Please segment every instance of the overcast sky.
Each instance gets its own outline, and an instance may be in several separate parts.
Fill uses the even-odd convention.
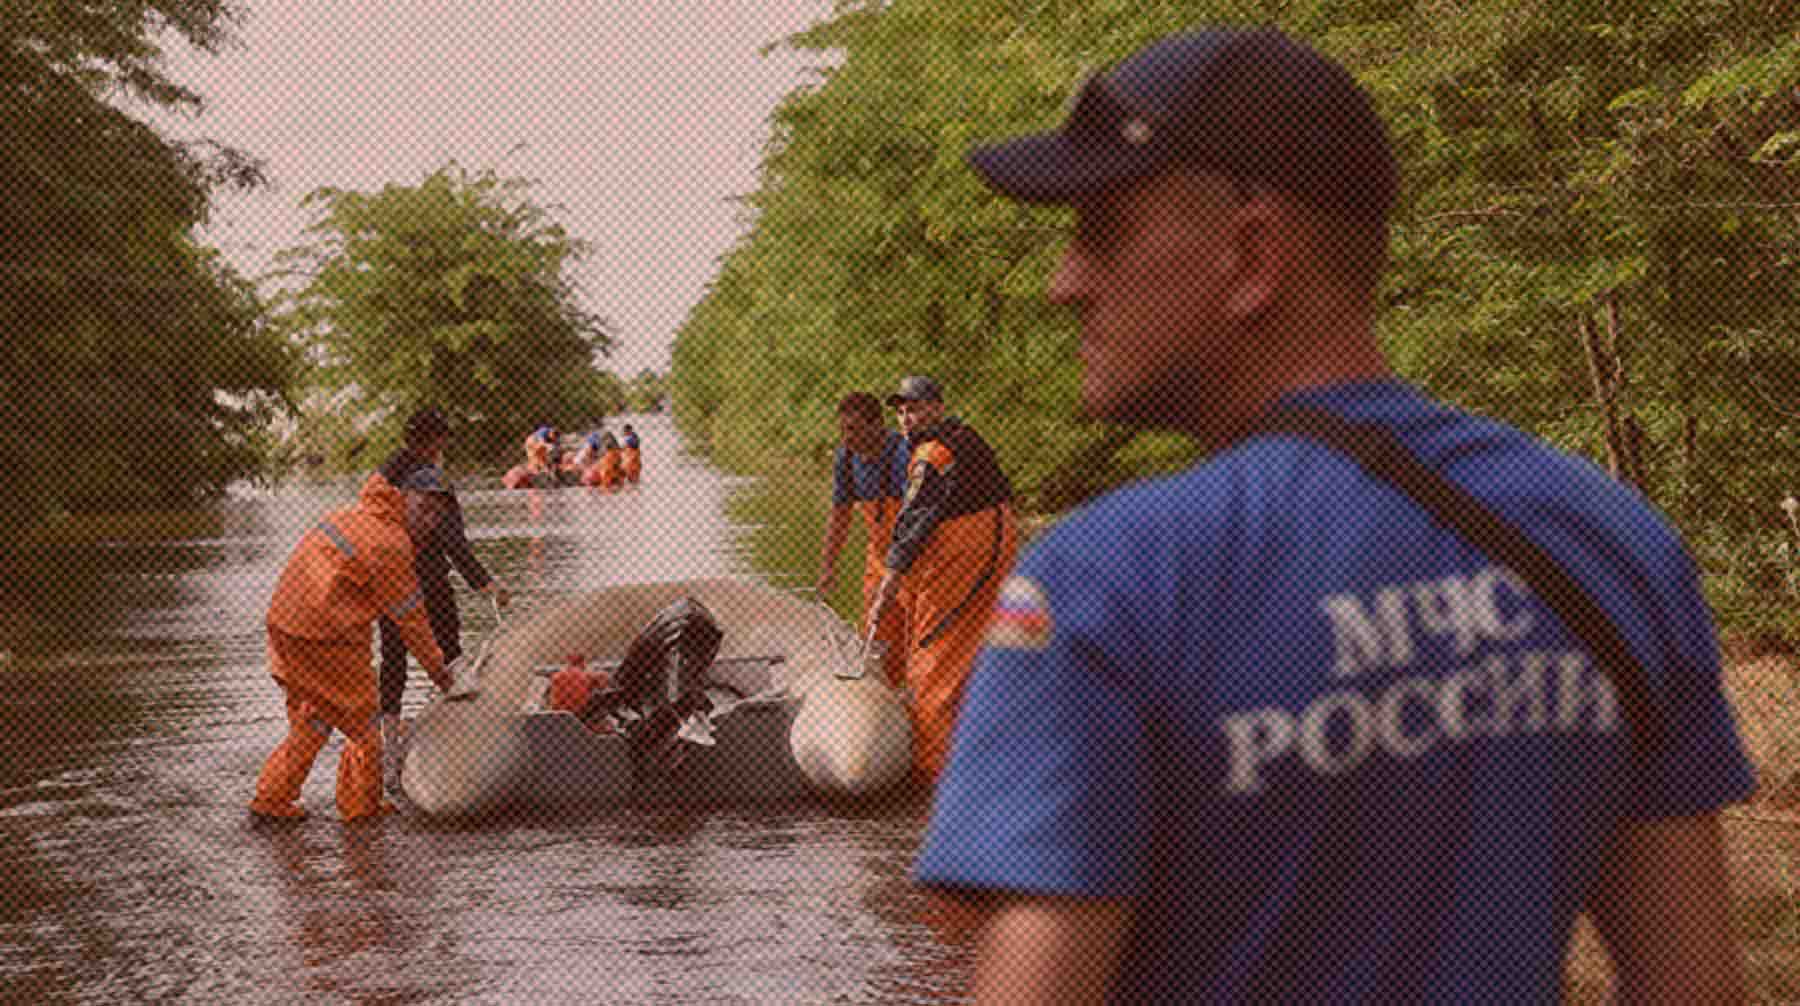
[[[274,188],[250,195],[223,195],[205,237],[250,276],[265,270],[274,251],[298,243],[312,216],[298,208],[300,198],[321,185],[370,191],[390,182],[413,184],[452,158],[473,169],[496,165],[502,174],[537,179],[534,201],[562,206],[561,221],[596,248],[580,275],[589,307],[616,322],[621,343],[605,366],[628,378],[644,367],[664,370],[674,334],[742,228],[741,211],[728,199],[754,191],[768,114],[783,94],[807,80],[818,54],[759,53],[764,46],[830,15],[831,0],[511,0],[471,3],[442,0],[245,0],[251,16],[236,45],[215,58],[174,51],[172,74],[204,96],[208,107],[198,119],[161,120],[175,136],[213,138],[265,159]]]

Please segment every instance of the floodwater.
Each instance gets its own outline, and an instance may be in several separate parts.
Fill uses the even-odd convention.
[[[0,994],[4,1002],[395,1003],[931,1003],[960,1001],[969,977],[968,949],[942,943],[920,920],[925,901],[907,879],[927,811],[919,804],[861,810],[812,804],[699,810],[620,810],[569,818],[521,818],[452,827],[405,815],[350,827],[338,822],[332,795],[341,738],[323,752],[303,797],[313,817],[294,827],[256,826],[245,811],[258,768],[286,730],[280,692],[265,672],[262,615],[281,567],[301,532],[355,493],[348,483],[236,494],[175,538],[142,533],[44,553],[5,590],[0,680]],[[612,583],[736,574],[786,584],[808,582],[814,553],[796,549],[784,568],[752,569],[759,528],[741,501],[756,485],[723,477],[682,451],[665,418],[637,422],[645,440],[645,481],[625,491],[503,492],[493,480],[467,481],[461,493],[477,555],[517,593],[510,621],[570,593]],[[478,596],[462,593],[467,648],[495,625]],[[429,688],[415,668],[406,705],[416,711]],[[777,537],[816,542],[816,533],[777,528]]]

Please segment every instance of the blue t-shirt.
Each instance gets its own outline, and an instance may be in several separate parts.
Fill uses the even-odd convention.
[[[837,447],[834,457],[834,475],[833,506],[840,506],[862,500],[900,499],[906,489],[909,454],[906,438],[891,430],[886,433],[881,453],[875,461],[865,461],[862,456],[842,446]]]
[[[1585,462],[1550,450],[1515,429],[1450,410],[1393,381],[1310,390],[1286,400],[1385,425],[1425,462],[1518,525],[1580,582],[1613,620],[1643,666],[1669,726],[1661,744],[1639,760],[1613,689],[1578,641],[1518,578],[1341,454],[1310,440],[1283,436],[1246,440],[1187,472],[1113,492],[1045,532],[1006,584],[968,690],[917,873],[922,883],[944,887],[1135,899],[1137,917],[1114,996],[1121,1002],[1559,1002],[1563,953],[1586,891],[1622,822],[1704,813],[1746,797],[1754,787],[1721,686],[1716,640],[1691,561],[1676,536],[1639,496]]]

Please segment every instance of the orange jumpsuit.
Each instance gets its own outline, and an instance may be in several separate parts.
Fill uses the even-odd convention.
[[[624,479],[628,482],[635,483],[640,480],[642,468],[641,453],[639,448],[626,446],[622,450],[622,472]]]
[[[985,636],[1001,584],[1009,575],[1017,556],[1018,536],[1011,504],[1011,488],[984,441],[970,428],[951,418],[914,440],[905,500],[896,521],[885,567],[904,573],[903,588],[908,594],[908,657],[904,674],[913,694],[914,776],[921,782],[934,783],[946,760],[963,690]]]
[[[622,464],[622,451],[618,447],[609,446],[603,453],[598,466],[600,473],[599,477],[601,485],[606,488],[613,488],[621,484],[623,479]]]
[[[541,437],[535,431],[524,440],[524,448],[526,456],[526,467],[533,474],[554,474],[550,459],[551,443]]]
[[[300,539],[277,584],[266,618],[271,674],[285,690],[289,733],[262,767],[251,809],[275,817],[302,817],[297,801],[314,761],[335,727],[349,740],[338,765],[337,804],[345,821],[383,811],[377,683],[371,660],[373,623],[384,614],[396,623],[408,647],[436,683],[448,684],[443,657],[431,631],[414,571],[412,544],[406,530],[404,496],[378,473],[367,478],[356,504],[328,515]]]

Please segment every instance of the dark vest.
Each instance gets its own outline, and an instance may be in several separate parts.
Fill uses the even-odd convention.
[[[1000,469],[992,449],[974,430],[954,418],[943,420],[911,442],[912,449],[933,441],[943,442],[952,453],[954,462],[948,506],[942,519],[947,520],[989,509],[1012,500],[1013,492],[1007,477]]]

